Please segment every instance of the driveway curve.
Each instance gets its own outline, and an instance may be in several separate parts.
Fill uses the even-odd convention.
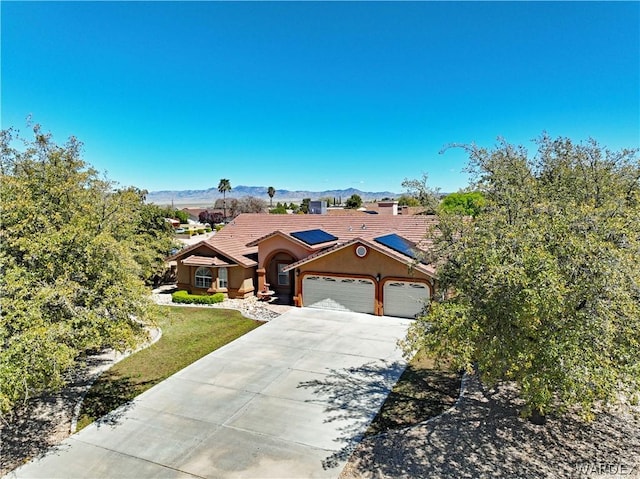
[[[68,439],[42,457],[34,460],[8,474],[9,478],[145,478],[168,477],[229,478],[270,478],[301,477],[336,478],[406,365],[395,343],[406,334],[410,320],[361,314],[294,308],[281,316],[204,357]]]

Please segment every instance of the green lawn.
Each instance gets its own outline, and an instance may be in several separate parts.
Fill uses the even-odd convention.
[[[374,419],[365,434],[369,436],[418,424],[442,413],[453,405],[459,396],[461,379],[460,373],[450,371],[447,367],[436,367],[432,359],[423,352],[419,352],[411,361],[387,398],[380,411]]]
[[[263,323],[245,318],[237,311],[223,309],[159,306],[158,326],[162,329],[162,338],[150,347],[128,357],[104,373],[94,384],[85,398],[78,422],[78,431],[110,411],[124,404],[151,387],[204,356],[261,325]]]

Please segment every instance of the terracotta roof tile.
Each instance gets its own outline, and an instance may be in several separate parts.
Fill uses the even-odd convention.
[[[349,216],[315,215],[282,215],[260,214],[241,214],[205,242],[213,249],[230,258],[242,266],[249,267],[256,265],[255,257],[258,240],[263,239],[277,231],[288,236],[292,232],[314,229],[321,229],[337,237],[337,243],[344,243],[360,237],[371,239],[384,234],[395,233],[417,244],[422,248],[429,246],[424,240],[428,227],[436,224],[436,218],[432,216],[408,216],[370,215],[366,214]],[[399,254],[379,244],[378,247],[394,255]],[[185,250],[175,256],[184,254]]]
[[[333,216],[363,216],[369,214],[364,211],[362,211],[355,209],[333,208],[327,208],[327,214]]]
[[[237,266],[236,264],[228,262],[222,259],[217,256],[211,257],[192,255],[181,261],[183,264],[193,266],[207,266],[226,267]]]
[[[287,233],[278,230],[273,232],[259,238],[247,244],[247,246],[258,246],[260,242],[272,237],[276,236],[280,236],[285,238],[292,242],[296,243],[307,249],[316,250],[323,249],[330,246],[334,245],[337,240],[333,240],[317,244],[310,245],[291,235],[290,233],[297,232],[297,230]]]

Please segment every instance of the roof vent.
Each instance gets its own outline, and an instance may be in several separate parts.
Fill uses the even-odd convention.
[[[364,224],[362,224],[361,229],[364,230],[366,229],[366,225]]]

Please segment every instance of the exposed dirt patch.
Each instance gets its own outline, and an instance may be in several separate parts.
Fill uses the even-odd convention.
[[[569,478],[640,478],[640,415],[636,408],[621,407],[613,411],[600,413],[592,423],[586,423],[571,414],[560,418],[549,417],[545,426],[537,426],[519,416],[522,405],[513,387],[505,385],[490,391],[485,390],[475,376],[464,380],[462,395],[455,406],[439,416],[415,426],[365,438],[355,449],[341,475],[340,479],[367,478]]]
[[[415,425],[438,415],[453,406],[459,395],[460,391],[461,374],[449,371],[446,364],[437,368],[432,359],[422,353],[418,353],[410,362],[384,403],[379,413],[369,427],[365,436],[370,436]]]
[[[61,392],[31,398],[25,403],[15,407],[12,412],[0,418],[0,435],[1,439],[0,462],[0,475],[4,475],[34,457],[38,456],[70,435],[74,409],[95,378],[103,371],[116,361],[116,355],[112,352],[108,352],[85,359],[84,363],[72,371],[73,375],[69,377],[67,386]]]

